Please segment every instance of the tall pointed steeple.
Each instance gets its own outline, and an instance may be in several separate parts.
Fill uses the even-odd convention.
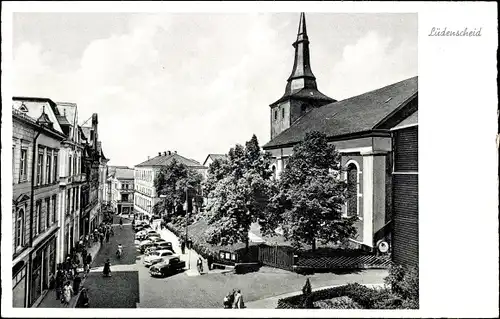
[[[287,91],[295,91],[304,88],[310,88],[315,89],[317,88],[316,79],[311,69],[310,63],[309,42],[306,25],[305,14],[302,12],[300,16],[299,29],[298,27],[297,40],[293,44],[295,51],[294,66],[291,74],[288,80]]]
[[[311,69],[310,60],[309,42],[306,24],[305,14],[301,12],[296,41],[292,44],[295,50],[294,63],[292,72],[288,79],[284,95],[278,100],[270,105],[271,109],[271,139],[278,135],[283,131],[290,127],[296,121],[311,110],[336,101],[320,92],[317,88],[316,79]]]

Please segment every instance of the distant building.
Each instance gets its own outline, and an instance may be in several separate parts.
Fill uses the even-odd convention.
[[[416,123],[418,104],[418,77],[413,77],[339,102],[318,91],[315,77],[311,70],[309,46],[305,15],[301,13],[297,39],[293,45],[295,49],[295,60],[292,73],[288,79],[284,95],[270,106],[271,140],[262,147],[272,155],[272,168],[277,179],[286,166],[288,158],[293,153],[293,146],[302,141],[307,132],[319,131],[327,135],[328,139],[342,155],[341,163],[344,170],[344,177],[347,181],[349,198],[344,208],[344,216],[356,216],[360,219],[357,223],[358,236],[351,241],[370,248],[385,247],[394,238],[392,252],[395,260],[413,263],[417,262],[418,244],[418,178],[417,165],[418,143]],[[411,122],[412,127],[395,129],[406,121]]]
[[[228,156],[225,154],[208,154],[208,155],[203,163],[203,167],[204,165],[207,169],[205,171],[204,178],[206,178],[207,172],[210,165],[212,163],[216,160],[219,159],[224,159]]]
[[[146,218],[150,218],[152,215],[153,206],[162,199],[157,196],[154,184],[154,180],[161,168],[171,163],[174,159],[179,162],[184,164],[188,167],[197,171],[204,176],[205,174],[206,167],[194,160],[183,157],[175,152],[170,151],[166,152],[159,152],[157,156],[135,166],[134,171],[134,185],[135,189],[134,202],[134,214],[136,214],[138,219]]]
[[[109,167],[110,172],[108,179],[110,187],[111,197],[111,206],[116,214],[132,214],[134,207],[134,170],[135,169],[121,166],[117,167]]]

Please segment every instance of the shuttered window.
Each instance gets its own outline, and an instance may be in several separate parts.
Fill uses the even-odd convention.
[[[416,126],[405,129],[398,130],[394,134],[394,172],[418,172],[418,127]]]

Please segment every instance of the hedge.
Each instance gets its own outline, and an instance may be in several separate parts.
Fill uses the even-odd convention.
[[[356,283],[350,284],[314,291],[313,291],[310,296],[312,302],[346,296],[351,298],[353,302],[357,303],[364,309],[403,309],[404,305],[402,299],[394,295],[388,289],[373,289]],[[279,299],[277,309],[295,309],[304,308],[305,295],[298,295],[287,298]]]

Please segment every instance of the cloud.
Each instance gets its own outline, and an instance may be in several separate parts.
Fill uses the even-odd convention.
[[[293,49],[290,44],[295,40],[296,25],[279,22],[291,20],[283,15],[244,14],[222,15],[192,14],[188,15],[134,14],[128,22],[128,31],[96,39],[90,42],[79,56],[70,61],[68,57],[59,56],[57,46],[45,47],[29,42],[21,43],[14,51],[15,82],[15,95],[48,97],[56,101],[70,101],[79,104],[80,124],[97,111],[99,118],[99,135],[103,143],[103,149],[111,165],[135,165],[160,151],[177,150],[179,154],[202,162],[208,153],[225,153],[236,143],[244,144],[255,133],[263,146],[269,139],[269,104],[278,99],[283,92],[293,64]],[[408,66],[408,60],[415,61],[416,45],[406,43],[394,44],[391,38],[369,33],[355,43],[345,47],[339,62],[321,53],[321,34],[316,34],[313,49],[313,71],[323,75],[318,82],[321,91],[335,98],[361,93],[413,75],[417,64]]]
[[[221,21],[212,20],[202,24],[190,24],[193,31],[187,34],[175,34],[172,21],[162,16],[135,16],[130,22],[130,32],[92,41],[83,52],[77,68],[57,72],[51,51],[43,51],[41,47],[26,42],[17,48],[14,61],[18,80],[14,86],[18,95],[32,95],[49,97],[57,101],[64,100],[77,102],[80,110],[80,124],[94,112],[99,114],[99,128],[104,150],[112,165],[135,165],[160,151],[175,149],[182,155],[202,161],[208,153],[225,152],[236,143],[244,143],[255,132],[264,144],[268,139],[268,103],[276,97],[254,92],[269,92],[266,79],[262,80],[279,57],[268,52],[279,52],[276,47],[276,33],[268,25],[268,16],[262,15],[253,17],[245,15],[225,17],[227,28],[221,27]]]
[[[338,99],[342,99],[364,93],[407,78],[417,75],[417,45],[408,41],[403,41],[396,45],[391,37],[385,37],[375,32],[368,32],[365,36],[361,37],[355,44],[345,46],[343,52],[341,60],[333,66],[331,80],[327,87],[330,92],[339,92],[339,87],[343,88],[340,95],[334,97]]]

